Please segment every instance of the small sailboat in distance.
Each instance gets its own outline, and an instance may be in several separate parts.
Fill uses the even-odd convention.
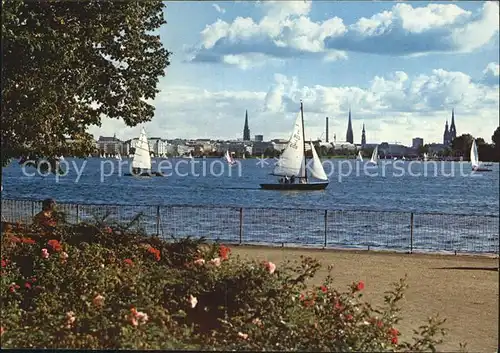
[[[363,158],[361,152],[362,151],[358,151],[357,160],[361,162],[363,162]]]
[[[429,154],[425,153],[423,154],[423,158],[425,162],[428,161],[428,155]]]
[[[474,139],[471,146],[470,157],[470,159],[472,167],[472,171],[477,172],[481,172],[492,171],[492,169],[485,168],[481,168],[479,158],[477,146],[475,139]]]
[[[378,165],[378,147],[377,145],[374,149],[370,160],[369,163],[370,164],[374,166]]]
[[[146,133],[144,128],[142,128],[138,141],[135,147],[135,151],[132,162],[132,174],[124,174],[127,176],[139,176],[143,177],[158,176],[165,176],[159,172],[152,172],[151,167],[151,156],[148,142]]]
[[[227,151],[226,149],[225,158],[228,165],[232,166],[236,164],[236,162],[231,155],[231,154],[228,149]]]
[[[271,174],[280,177],[279,183],[260,184],[260,188],[268,190],[300,190],[304,191],[319,190],[324,190],[329,184],[328,179],[321,162],[315,150],[314,146],[310,143],[312,154],[312,164],[310,171],[313,177],[323,181],[317,182],[309,182],[308,169],[305,152],[306,150],[303,114],[303,105],[301,101],[300,107],[300,111],[297,116],[292,134],[285,149],[282,153]],[[295,183],[295,178],[300,181]]]

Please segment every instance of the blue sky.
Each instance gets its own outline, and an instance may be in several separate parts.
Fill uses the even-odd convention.
[[[421,136],[428,142],[441,142],[445,120],[450,116],[451,107],[455,107],[458,133],[471,133],[489,140],[498,123],[498,63],[499,59],[498,18],[498,4],[493,2],[321,2],[317,1],[215,2],[179,2],[166,2],[165,15],[167,22],[160,30],[162,41],[167,49],[173,52],[170,65],[160,83],[161,92],[154,101],[156,112],[153,121],[144,125],[151,134],[172,138],[241,138],[245,108],[249,111],[251,134],[264,134],[265,139],[288,138],[300,100],[304,101],[307,135],[314,139],[323,133],[325,116],[330,116],[331,140],[335,132],[338,141],[345,139],[347,109],[351,104],[355,141],[359,143],[361,126],[365,122],[368,142],[397,141],[410,145],[412,137]],[[119,121],[104,120],[101,128],[90,130],[97,135],[114,134],[124,139],[136,136],[140,127],[129,128]]]

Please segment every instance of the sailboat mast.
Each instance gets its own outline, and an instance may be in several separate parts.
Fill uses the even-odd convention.
[[[307,167],[306,158],[306,149],[305,134],[304,123],[303,108],[303,104],[301,100],[301,107],[300,105],[301,111],[302,129],[303,148],[304,170],[304,177],[307,183],[308,178],[307,177],[307,170],[306,165]]]

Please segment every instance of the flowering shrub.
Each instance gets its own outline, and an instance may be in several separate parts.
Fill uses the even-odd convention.
[[[334,290],[332,277],[328,276],[320,287],[306,287],[305,281],[314,276],[320,266],[313,258],[302,258],[300,262],[277,265],[271,262],[244,261],[232,256],[230,248],[219,244],[208,244],[203,240],[184,239],[171,242],[122,231],[106,226],[79,225],[73,227],[65,225],[43,234],[20,228],[11,228],[2,235],[2,255],[0,284],[2,305],[1,332],[1,348],[174,349],[353,351],[422,351],[432,349],[441,341],[433,336],[444,334],[441,329],[442,321],[436,319],[421,327],[413,342],[402,342],[397,326],[400,319],[398,305],[406,285],[403,279],[386,295],[384,307],[374,308],[362,300],[364,282],[355,282],[345,291]]]

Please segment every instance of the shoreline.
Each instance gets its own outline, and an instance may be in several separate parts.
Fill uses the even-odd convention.
[[[322,254],[327,253],[339,253],[362,254],[382,255],[380,256],[392,255],[396,256],[405,255],[424,258],[428,257],[435,258],[465,257],[475,259],[500,259],[500,254],[496,253],[482,253],[442,251],[437,250],[435,251],[428,250],[430,251],[419,250],[411,252],[403,250],[376,248],[363,249],[357,248],[327,247],[309,247],[301,245],[293,246],[287,245],[283,246],[277,245],[253,244],[243,243],[243,244],[227,242],[220,242],[225,244],[230,245],[236,248],[246,249],[264,250],[273,249],[286,251],[287,250],[300,250]]]

